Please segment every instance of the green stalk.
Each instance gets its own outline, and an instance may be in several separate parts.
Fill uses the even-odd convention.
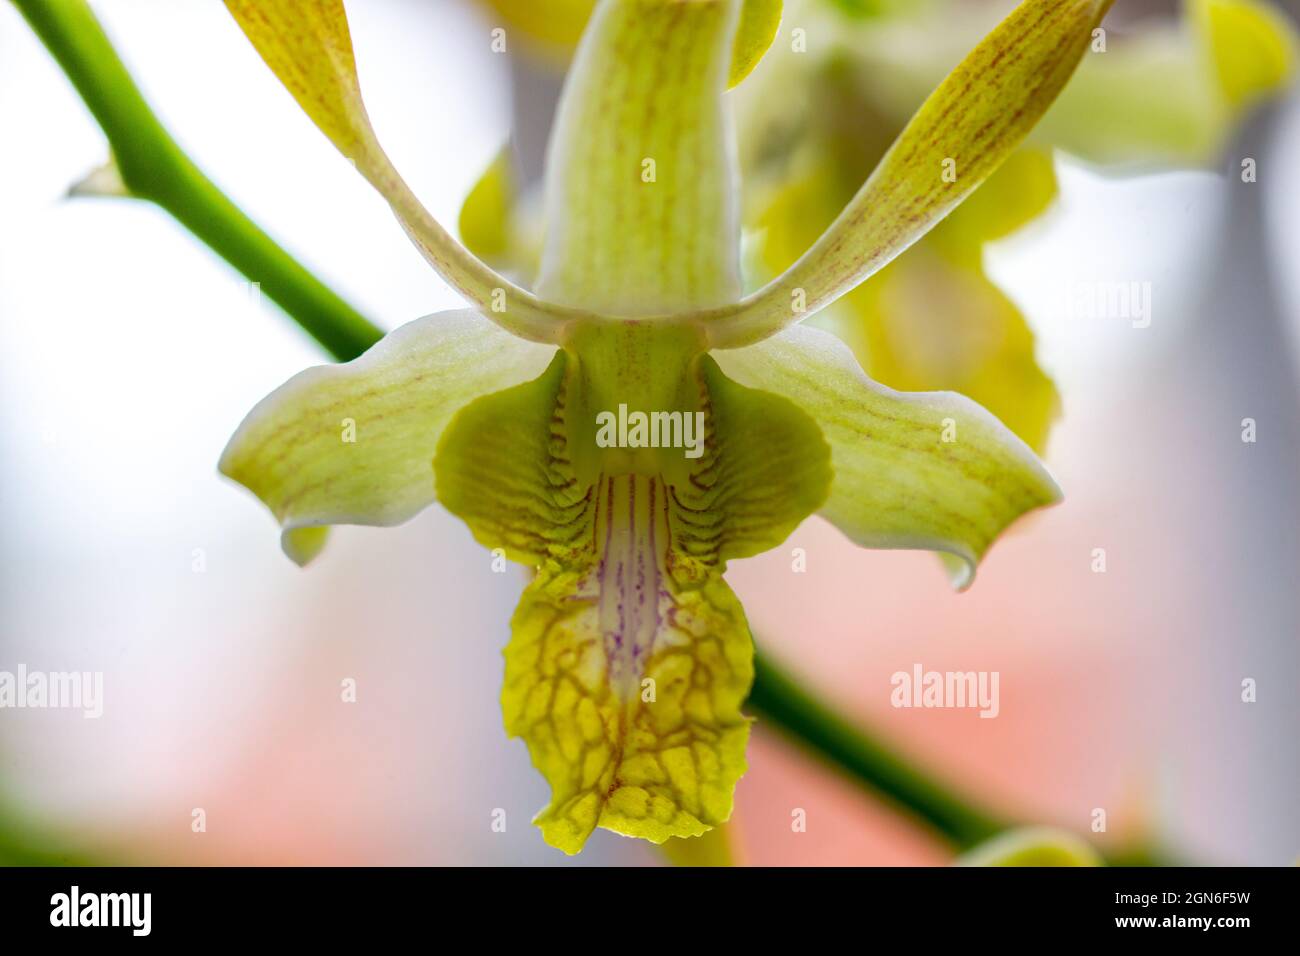
[[[188,158],[154,115],[85,0],[12,0],[58,63],[107,135],[122,181],[133,196],[155,202],[250,280],[260,283],[261,292],[274,301],[336,359],[350,360],[381,338],[384,333],[300,264],[236,207]]]
[[[381,331],[294,260],[217,189],[186,156],[151,111],[84,0],[13,0],[82,96],[109,138],[122,179],[132,195],[157,203],[244,275],[260,282],[262,290],[339,361],[353,359],[381,337]],[[775,726],[872,791],[883,796],[961,849],[1003,830],[1009,824],[987,814],[841,718],[759,653],[750,704]]]

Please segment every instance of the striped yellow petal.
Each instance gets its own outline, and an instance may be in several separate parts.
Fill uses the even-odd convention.
[[[816,421],[831,446],[834,477],[831,493],[820,513],[862,547],[936,550],[957,556],[965,563],[954,583],[963,588],[972,580],[975,566],[998,535],[1023,513],[1059,500],[1060,489],[1029,448],[984,409],[963,396],[948,392],[898,393],[867,379],[849,349],[834,335],[800,325],[753,347],[714,353],[725,373],[737,382],[788,397]]]
[[[546,239],[536,291],[547,300],[607,314],[630,316],[678,312],[735,302],[740,292],[738,272],[739,232],[729,126],[723,103],[740,0],[605,0],[597,7],[568,76],[553,128],[546,183]]]
[[[1041,213],[1056,195],[1056,181],[1049,153],[1023,146],[955,212],[898,258],[816,318],[817,326],[833,331],[853,349],[866,373],[875,381],[899,391],[957,391],[985,407],[1037,451],[1042,451],[1061,406],[1055,386],[1036,361],[1033,333],[1017,307],[983,272],[982,244],[1011,232]],[[778,272],[798,256],[799,242],[834,218],[832,208],[842,204],[846,159],[829,156],[773,194],[760,219],[762,264],[770,273]]]
[[[711,329],[711,341],[716,347],[733,348],[757,342],[839,298],[909,247],[982,183],[1021,142],[1064,87],[1088,45],[1093,30],[1112,0],[1025,0],[968,55],[926,100],[848,206],[806,254],[791,269],[733,309],[717,310]]]
[[[221,472],[249,489],[266,504],[282,527],[282,545],[289,556],[302,565],[314,557],[325,543],[325,526],[336,524],[394,525],[407,520],[434,500],[433,458],[441,433],[455,412],[472,399],[536,377],[556,350],[514,338],[471,310],[435,314],[398,328],[353,362],[306,369],[260,402],[248,415],[228,444],[219,463]]]
[[[499,324],[522,336],[546,343],[557,340],[556,323],[565,316],[506,280],[471,254],[429,214],[399,174],[376,139],[363,102],[343,0],[226,0],[226,6],[260,55],[316,125],[388,201],[405,229],[435,271]]]

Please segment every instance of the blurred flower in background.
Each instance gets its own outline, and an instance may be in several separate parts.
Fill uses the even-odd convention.
[[[1293,92],[1237,133],[1255,91],[1283,97],[1277,61],[1253,27],[1232,42],[1191,3],[1182,18],[1123,19],[1027,148],[942,227],[851,298],[834,321],[871,371],[890,385],[967,390],[1039,446],[1060,406],[1050,460],[1068,500],[995,549],[972,592],[954,597],[926,555],[859,552],[815,518],[780,550],[737,564],[732,578],[760,641],[849,714],[1006,814],[1087,832],[1098,808],[1108,810],[1107,837],[1155,834],[1211,862],[1286,863],[1300,846],[1296,813],[1300,601],[1294,592],[1300,517],[1292,492],[1300,464],[1296,374],[1283,345],[1300,297],[1274,280],[1294,246],[1300,200],[1283,171],[1297,147],[1300,111]],[[104,717],[57,710],[0,711],[0,792],[17,841],[123,862],[559,863],[526,822],[546,796],[519,743],[505,740],[495,699],[466,689],[497,685],[518,581],[495,573],[462,526],[436,508],[395,532],[345,528],[310,576],[283,562],[263,516],[214,474],[215,457],[246,406],[318,355],[251,287],[152,207],[60,198],[104,157],[102,136],[20,18],[0,8],[0,119],[6,129],[41,130],[29,149],[0,154],[0,297],[5,481],[0,666],[105,672]],[[457,303],[390,223],[388,210],[331,151],[264,70],[219,4],[95,3],[145,92],[184,145],[250,213],[350,299],[394,324]],[[776,45],[738,103],[755,282],[808,245],[771,246],[777,220],[816,237],[933,82],[992,20],[986,5],[824,3],[789,9]],[[516,154],[495,168],[518,187],[479,178],[512,131],[510,94],[526,68],[492,53],[491,29],[519,27],[508,0],[440,7],[394,2],[352,5],[353,35],[375,127],[417,193],[446,222],[478,182],[461,229],[524,272],[539,226],[525,196],[536,115],[515,114]],[[939,843],[760,726],[738,795],[737,840],[749,863],[942,863],[951,857]],[[1000,672],[1003,696],[997,720],[966,711],[891,708],[891,675],[919,663],[930,669]],[[1150,321],[1080,312],[1078,291],[1132,283],[1150,288]],[[598,832],[579,863],[650,862],[648,848]],[[567,27],[541,41],[552,73],[571,39]],[[1097,168],[1144,171],[1139,178],[1099,178]],[[1256,703],[1241,702],[1245,679],[1259,682]],[[1241,441],[1245,418],[1258,422],[1258,441]],[[1257,181],[1241,181],[1242,159],[1255,160]],[[807,53],[795,53],[793,29],[806,29]]]

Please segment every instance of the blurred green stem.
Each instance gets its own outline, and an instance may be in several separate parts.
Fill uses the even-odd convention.
[[[261,289],[339,361],[354,359],[382,336],[382,332],[294,260],[217,189],[184,154],[151,111],[84,0],[13,0],[77,89],[109,138],[122,179],[132,195],[157,203],[244,275],[261,283]],[[959,849],[968,847],[1010,825],[977,809],[970,800],[949,789],[837,715],[761,654],[756,657],[756,678],[749,703],[774,725],[841,771],[925,823]]]

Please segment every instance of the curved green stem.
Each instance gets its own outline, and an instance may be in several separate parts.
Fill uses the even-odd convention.
[[[355,357],[383,336],[382,331],[313,275],[245,215],[188,158],[154,115],[85,0],[12,0],[57,62],[58,62],[106,134],[123,182],[132,195],[155,202],[260,288],[335,358],[345,360]]]
[[[157,203],[244,275],[261,283],[261,289],[338,360],[352,359],[380,338],[383,333],[292,258],[215,187],[183,152],[155,117],[84,0],[13,0],[82,96],[110,140],[123,181],[133,195]],[[922,821],[958,847],[965,848],[1005,828],[1009,824],[976,808],[971,801],[952,791],[841,718],[760,654],[756,658],[756,679],[749,702],[772,723],[840,769]]]

